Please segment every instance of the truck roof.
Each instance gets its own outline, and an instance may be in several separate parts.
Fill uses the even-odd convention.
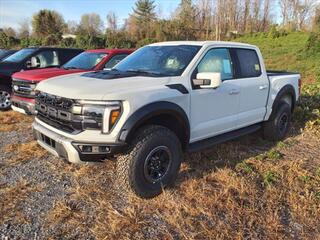
[[[78,48],[74,48],[58,47],[42,46],[30,46],[22,49],[38,49],[53,50],[60,50],[58,49],[65,50],[72,50],[83,51],[83,49]]]
[[[90,52],[94,53],[97,52],[102,53],[100,52],[109,53],[115,54],[122,53],[130,53],[134,51],[134,49],[92,49],[84,51],[86,52]]]
[[[214,45],[216,46],[223,45],[223,46],[227,45],[232,46],[237,46],[250,47],[252,48],[257,46],[246,44],[238,42],[220,41],[169,41],[167,42],[161,42],[150,44],[150,46],[164,46],[181,45],[185,45],[204,46],[210,46]]]

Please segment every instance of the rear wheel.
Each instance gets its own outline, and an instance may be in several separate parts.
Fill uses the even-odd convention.
[[[5,86],[0,85],[0,111],[5,111],[10,109],[11,105],[11,92],[9,87]]]
[[[181,164],[182,154],[181,143],[175,134],[165,127],[153,125],[144,127],[138,131],[128,150],[125,154],[119,156],[117,160],[117,183],[121,190],[128,190],[132,191],[137,195],[143,198],[151,198],[156,196],[161,193],[164,188],[173,184],[177,176]]]
[[[287,103],[283,101],[279,104],[277,109],[276,109],[274,114],[272,114],[270,119],[266,122],[264,123],[263,130],[264,138],[265,138],[272,141],[278,141],[283,139],[287,134],[290,128],[291,116],[291,106]]]

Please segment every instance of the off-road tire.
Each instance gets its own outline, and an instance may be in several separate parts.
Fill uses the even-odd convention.
[[[138,130],[127,151],[123,154],[117,157],[116,182],[118,190],[126,192],[131,191],[142,198],[151,198],[160,194],[166,186],[167,187],[172,186],[178,174],[180,168],[182,157],[182,151],[181,144],[177,136],[169,129],[158,125],[148,125]],[[148,156],[151,154],[154,149],[161,147],[164,146],[171,154],[171,163],[167,169],[166,174],[163,175],[163,179],[159,180],[159,182],[152,182],[148,181],[145,172],[144,172]]]
[[[291,108],[289,104],[283,101],[278,104],[277,110],[276,108],[274,113],[272,113],[269,120],[263,124],[263,135],[265,139],[272,141],[278,141],[284,139],[288,132],[290,128],[291,118],[292,114],[291,112]],[[282,123],[285,118],[285,125]]]
[[[5,92],[9,94],[11,94],[11,89],[8,87],[4,85],[0,85],[0,99],[3,92]],[[9,105],[6,104],[5,106],[0,100],[0,111],[6,111],[10,109],[11,109],[11,101]]]

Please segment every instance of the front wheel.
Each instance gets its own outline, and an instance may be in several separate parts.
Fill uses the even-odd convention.
[[[281,102],[276,110],[275,109],[275,114],[271,116],[271,117],[268,121],[264,123],[263,130],[264,138],[268,140],[274,141],[278,141],[283,139],[287,134],[289,130],[290,126],[291,118],[291,108],[289,104],[285,102]]]
[[[10,88],[9,88],[5,86],[0,85],[0,111],[5,111],[10,109],[11,105],[11,93]]]
[[[160,194],[164,188],[173,184],[179,171],[182,157],[182,150],[180,141],[172,131],[164,127],[155,125],[150,125],[140,129],[137,133],[128,150],[125,154],[119,156],[117,160],[117,183],[122,190],[131,190],[137,195],[143,198],[151,198]]]

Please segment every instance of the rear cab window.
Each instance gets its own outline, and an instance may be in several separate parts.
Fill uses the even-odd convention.
[[[233,48],[231,51],[236,64],[235,63],[236,74],[236,78],[252,78],[261,76],[262,72],[261,71],[261,67],[259,59],[257,52],[253,49],[237,48]]]

